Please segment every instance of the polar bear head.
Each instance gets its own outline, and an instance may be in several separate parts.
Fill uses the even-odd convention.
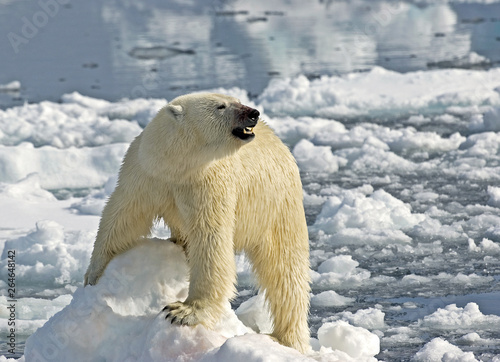
[[[167,105],[166,109],[172,114],[181,127],[185,127],[187,131],[193,134],[199,138],[200,142],[215,143],[219,144],[227,139],[237,140],[245,142],[251,141],[255,136],[253,129],[256,125],[260,114],[258,110],[242,105],[238,99],[225,95],[213,93],[200,93],[181,96],[175,99]]]
[[[241,104],[236,98],[225,95],[212,93],[196,93],[181,96],[173,100],[161,110],[145,129],[143,133],[139,153],[143,163],[147,159],[158,166],[163,163],[167,163],[179,167],[181,162],[184,168],[193,168],[216,159],[230,155],[255,138],[254,128],[257,124],[260,115],[258,110]]]

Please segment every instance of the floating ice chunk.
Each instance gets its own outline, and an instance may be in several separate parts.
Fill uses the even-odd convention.
[[[362,229],[354,228],[346,228],[330,236],[323,235],[319,235],[319,240],[325,244],[340,245],[356,245],[363,246],[367,245],[404,244],[410,243],[412,239],[401,230],[381,230],[360,228]]]
[[[354,171],[358,170],[365,172],[368,170],[391,172],[397,171],[400,172],[409,172],[417,169],[417,165],[414,163],[392,152],[388,151],[388,146],[375,138],[367,138],[361,148],[349,148],[336,151],[336,155],[344,158],[348,160],[347,166]]]
[[[0,92],[15,92],[20,90],[21,88],[21,83],[18,81],[13,81],[6,84],[0,84]]]
[[[401,136],[389,141],[388,144],[392,151],[398,153],[413,151],[444,152],[456,149],[467,139],[458,133],[453,134],[448,138],[444,138],[433,132],[418,132],[412,129],[406,129],[401,132]]]
[[[319,195],[312,193],[314,194],[308,194],[307,192],[303,191],[303,201],[305,205],[321,205],[325,202],[326,198],[327,197]]]
[[[16,276],[29,282],[29,287],[25,284],[26,291],[41,292],[46,288],[58,289],[70,283],[76,284],[83,280],[83,274],[90,258],[91,245],[93,245],[94,233],[86,232],[77,232],[65,233],[63,227],[56,222],[47,220],[38,222],[35,229],[27,235],[13,240],[5,241],[4,254],[0,263],[0,267],[6,269],[7,262],[6,255],[7,250],[16,250]]]
[[[473,115],[471,123],[469,125],[469,130],[476,132],[481,132],[492,131],[496,132],[500,131],[500,107],[493,107],[489,109],[483,114],[479,114]]]
[[[322,346],[345,352],[351,357],[358,361],[369,360],[380,352],[380,342],[379,337],[365,329],[360,327],[354,327],[344,321],[336,321],[338,322],[326,323],[321,326],[318,331],[318,339]]]
[[[468,221],[458,224],[460,225],[468,230],[468,235],[477,239],[485,233],[488,234],[488,238],[500,242],[497,238],[499,230],[497,229],[500,224],[500,216],[489,214],[491,213],[483,212],[478,215],[471,217]]]
[[[468,69],[476,67],[483,67],[491,65],[491,61],[487,58],[472,51],[465,55],[460,57],[456,57],[450,60],[443,60],[436,62],[430,62],[426,65],[431,68],[459,68]]]
[[[401,286],[406,287],[414,286],[419,285],[425,285],[431,283],[432,283],[432,278],[428,277],[411,274],[412,275],[406,275],[401,279],[400,284]]]
[[[315,286],[320,288],[329,287],[342,286],[342,288],[348,288],[349,285],[354,284],[358,284],[370,278],[371,273],[365,269],[359,268],[358,269],[359,263],[351,258],[353,257],[349,255],[339,255],[331,258],[319,265],[318,272],[312,271],[312,279]]]
[[[359,263],[351,258],[353,257],[349,255],[338,255],[340,256],[335,256],[323,262],[318,268],[318,273],[329,273],[346,274],[350,273],[355,270]]]
[[[432,340],[419,350],[413,358],[412,361],[417,362],[477,362],[477,360],[472,352],[464,352],[458,347],[439,337]]]
[[[333,173],[338,171],[339,167],[345,166],[347,164],[347,160],[341,157],[335,156],[332,153],[330,147],[324,146],[316,146],[308,140],[304,139],[295,145],[293,150],[293,154],[301,171],[310,172],[316,172]]]
[[[410,205],[404,203],[382,190],[375,191],[372,195],[368,196],[356,190],[348,190],[341,193],[340,197],[336,196],[331,197],[326,201],[311,230],[324,232],[339,238],[344,242],[356,243],[368,240],[379,243],[388,242],[407,242],[411,240],[406,236],[401,232],[417,225],[426,219],[425,215],[412,213]]]
[[[474,332],[465,335],[458,339],[457,342],[464,345],[490,345],[495,344],[495,340],[486,338],[482,338],[478,333]]]
[[[424,317],[419,323],[423,326],[442,330],[455,329],[464,329],[471,328],[475,329],[479,328],[484,329],[492,329],[497,330],[500,323],[500,317],[495,315],[485,315],[480,312],[479,307],[476,303],[470,302],[463,308],[457,307],[456,304],[452,304],[438,310],[432,314]]]
[[[500,254],[500,244],[494,242],[494,241],[484,238],[483,239],[478,247],[473,240],[469,238],[468,244],[469,242],[469,251],[476,252],[481,252],[489,254]]]
[[[354,313],[348,311],[340,313],[340,317],[344,320],[355,326],[360,327],[371,330],[378,329],[383,329],[385,326],[384,320],[385,314],[381,310],[374,308],[369,308],[367,309],[361,309]]]
[[[423,191],[421,192],[415,193],[413,196],[416,201],[425,203],[426,202],[430,202],[434,201],[439,198],[439,194],[429,191]]]
[[[500,131],[500,108],[498,107],[494,107],[486,111],[483,116],[485,131]]]
[[[353,298],[345,297],[338,294],[334,290],[329,290],[320,293],[311,297],[311,305],[315,307],[333,307],[344,306],[352,303],[356,300]]]
[[[490,254],[499,254],[500,252],[500,245],[497,243],[488,239],[484,238],[481,242],[480,244],[480,248],[486,252]]]
[[[285,142],[291,145],[294,145],[302,139],[306,139],[310,140],[314,138],[314,143],[325,144],[318,140],[322,135],[328,139],[328,137],[341,137],[340,135],[347,133],[345,126],[341,123],[333,120],[319,118],[305,117],[294,118],[290,117],[286,117],[282,118],[270,118],[267,122],[275,131],[278,136]]]
[[[500,208],[500,187],[498,187],[488,186],[487,192],[489,196],[488,205],[489,205]]]
[[[461,150],[466,150],[463,156],[465,160],[461,160],[457,161],[466,163],[467,161],[471,162],[465,157],[470,157],[486,159],[491,156],[497,155],[498,150],[500,147],[500,140],[497,133],[491,132],[483,132],[485,133],[475,134],[468,136],[466,140],[460,147]],[[480,160],[473,160],[476,162],[480,162]]]

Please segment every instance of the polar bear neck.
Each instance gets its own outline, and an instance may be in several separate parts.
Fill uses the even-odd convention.
[[[155,118],[134,141],[131,145],[128,153],[137,155],[137,162],[142,171],[153,177],[172,181],[183,182],[190,178],[196,178],[215,162],[222,161],[227,158],[233,156],[239,148],[236,143],[233,147],[223,147],[222,144],[216,145],[205,145],[192,141],[194,136],[185,132],[174,124],[169,124],[168,127],[159,127],[152,122],[158,123],[162,120]],[[137,151],[130,152],[135,147]]]

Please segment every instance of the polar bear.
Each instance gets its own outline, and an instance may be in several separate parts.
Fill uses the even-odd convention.
[[[125,156],[119,175],[118,184],[104,208],[89,266],[85,276],[85,285],[97,283],[111,259],[135,246],[141,238],[148,235],[154,222],[162,218],[171,231],[173,241],[183,246],[188,260],[190,282],[187,300],[166,305],[167,316],[173,324],[214,326],[223,311],[225,303],[235,295],[236,272],[234,253],[244,251],[250,260],[260,288],[264,290],[274,321],[273,337],[281,343],[303,352],[309,349],[308,311],[309,307],[309,255],[308,234],[302,200],[302,187],[297,165],[289,150],[265,123],[259,120],[259,112],[242,104],[235,98],[219,94],[201,93],[180,96],[164,107],[131,144]]]

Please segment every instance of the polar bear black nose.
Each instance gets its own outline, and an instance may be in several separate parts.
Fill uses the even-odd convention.
[[[258,120],[258,118],[260,114],[260,112],[258,110],[254,109],[252,109],[248,115],[249,118],[253,120]]]

